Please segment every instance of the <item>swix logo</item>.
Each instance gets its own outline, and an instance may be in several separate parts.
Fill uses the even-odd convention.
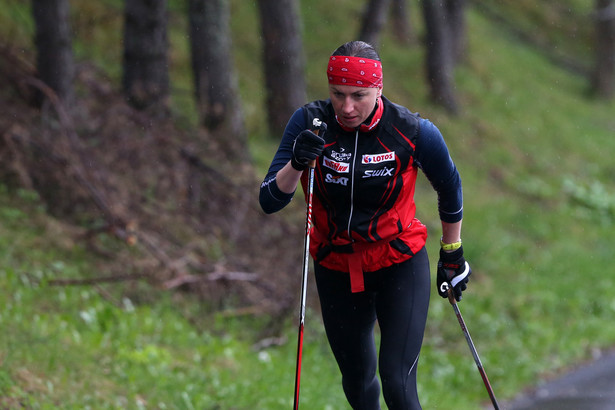
[[[365,164],[373,164],[385,162],[390,161],[395,161],[395,152],[393,151],[381,154],[366,154],[362,156],[362,163]]]
[[[323,159],[323,164],[324,166],[333,170],[339,173],[349,173],[349,163],[335,161],[329,158],[325,157]]]
[[[380,169],[374,170],[366,170],[364,173],[363,178],[391,176],[393,176],[393,172],[395,168],[389,168],[385,167]]]
[[[335,176],[330,175],[332,174],[326,174],[325,182],[329,183],[338,184],[345,186],[347,186],[349,178],[345,177]]]

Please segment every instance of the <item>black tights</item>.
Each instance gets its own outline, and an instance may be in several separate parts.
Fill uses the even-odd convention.
[[[350,288],[349,274],[329,270],[315,263],[315,274],[326,334],[342,375],[343,388],[349,403],[354,409],[374,410],[379,408],[380,385],[376,376],[377,354],[373,332],[376,318],[380,327],[381,337],[378,364],[385,402],[390,410],[397,409],[404,410],[421,409],[416,388],[416,370],[426,322],[430,292],[430,277],[427,253],[424,247],[410,260],[378,271],[364,274],[366,291],[352,294]]]

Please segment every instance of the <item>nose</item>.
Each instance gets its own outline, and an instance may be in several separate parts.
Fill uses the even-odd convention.
[[[342,112],[345,113],[351,113],[354,109],[354,105],[351,97],[346,97],[342,105]]]

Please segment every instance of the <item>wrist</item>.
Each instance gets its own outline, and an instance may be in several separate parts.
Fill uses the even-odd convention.
[[[444,242],[442,238],[441,237],[440,243],[441,249],[448,252],[451,252],[461,248],[462,244],[461,240],[455,242],[449,243]]]
[[[292,168],[298,171],[304,171],[307,167],[307,165],[302,164],[295,159],[294,156],[291,159],[291,164]]]

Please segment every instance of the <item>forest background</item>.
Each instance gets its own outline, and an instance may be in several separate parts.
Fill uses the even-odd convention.
[[[264,216],[258,207],[256,192],[280,137],[265,107],[272,107],[264,59],[266,33],[259,23],[264,1],[202,2],[226,5],[230,59],[221,59],[230,89],[237,86],[228,123],[216,122],[211,83],[196,94],[187,9],[201,2],[169,1],[166,9],[168,88],[127,88],[130,57],[124,36],[125,2],[70,2],[68,21],[75,71],[68,95],[42,81],[44,70],[37,66],[36,28],[30,3],[8,0],[0,12],[1,57],[0,64],[0,182],[0,288],[0,408],[288,408],[292,405],[304,208],[299,200],[278,215]],[[447,93],[438,94],[426,76],[434,32],[424,11],[425,3],[407,2],[408,26],[404,36],[390,24],[382,26],[377,39],[385,70],[385,95],[433,120],[441,129],[463,177],[465,198],[464,243],[474,274],[461,307],[497,396],[503,401],[589,359],[596,358],[615,344],[615,329],[610,325],[615,305],[610,237],[615,214],[614,109],[607,85],[597,87],[594,74],[598,57],[596,32],[597,22],[610,20],[585,0],[472,2],[464,5],[465,53],[452,64]],[[419,387],[424,408],[476,408],[489,401],[450,306],[433,292],[419,375]],[[367,2],[337,1],[333,12],[328,1],[294,3],[301,33],[306,99],[327,97],[323,71],[327,56],[341,43],[359,37]],[[310,281],[301,398],[306,408],[346,408],[339,377],[322,331],[314,285]],[[423,177],[417,189],[418,217],[429,227],[429,254],[437,254],[438,222],[433,192]],[[209,23],[225,33],[224,18]],[[219,132],[218,124],[244,129]],[[598,10],[607,10],[611,2],[598,1]],[[294,89],[302,78],[296,77],[285,86]],[[136,80],[150,77],[137,71]]]

